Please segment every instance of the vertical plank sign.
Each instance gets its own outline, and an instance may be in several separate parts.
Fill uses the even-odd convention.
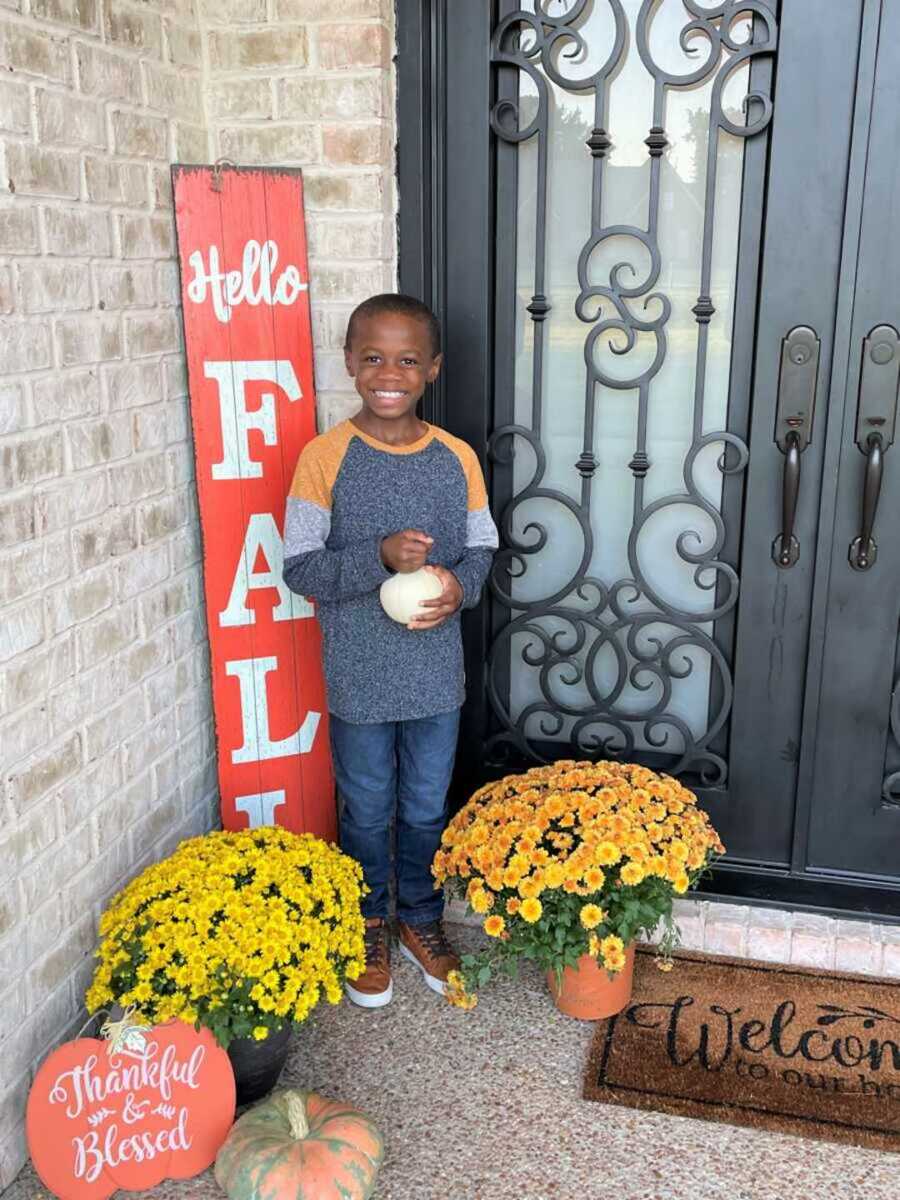
[[[284,509],[293,470],[301,448],[315,435],[315,404],[302,177],[298,170],[174,166],[173,176],[186,350],[200,513],[223,825],[230,830],[272,823],[334,839],[336,826],[319,629],[312,605],[282,583]]]

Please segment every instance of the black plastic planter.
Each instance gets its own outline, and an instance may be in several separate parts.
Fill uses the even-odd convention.
[[[239,1106],[257,1101],[269,1093],[275,1086],[287,1059],[291,1034],[291,1024],[286,1024],[281,1030],[260,1041],[250,1038],[236,1038],[231,1041],[227,1051],[234,1071],[236,1086],[236,1101]]]

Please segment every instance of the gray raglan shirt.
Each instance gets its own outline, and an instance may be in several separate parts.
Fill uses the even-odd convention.
[[[284,579],[290,589],[314,600],[323,635],[323,653],[330,711],[346,722],[368,723],[416,719],[451,711],[463,704],[465,689],[459,612],[435,629],[412,631],[388,618],[380,605],[379,586],[392,575],[381,559],[381,540],[406,528],[419,529],[434,539],[427,561],[453,570],[463,589],[463,608],[476,606],[498,542],[479,462],[469,445],[431,425],[417,442],[400,447],[381,443],[346,421],[307,444],[298,461],[287,503],[284,550]]]

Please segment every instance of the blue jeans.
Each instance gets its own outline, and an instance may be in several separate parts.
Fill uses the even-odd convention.
[[[330,726],[333,761],[340,800],[340,840],[342,850],[361,863],[370,892],[361,902],[364,917],[387,917],[391,860],[391,822],[396,814],[396,851],[397,918],[413,926],[439,919],[443,910],[443,891],[436,890],[430,868],[447,820],[447,794],[453,769],[459,725],[459,709],[449,713],[416,720],[369,724],[349,723],[330,715]]]

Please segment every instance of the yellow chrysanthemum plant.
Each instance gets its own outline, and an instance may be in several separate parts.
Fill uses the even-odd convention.
[[[113,898],[100,921],[99,963],[85,1001],[91,1013],[117,1002],[153,1025],[175,1018],[209,1029],[224,1048],[234,1037],[266,1038],[290,1023],[301,1023],[323,997],[335,1005],[342,998],[344,979],[357,979],[365,967],[362,869],[356,861],[311,834],[295,834],[279,827],[260,827],[237,832],[215,832],[183,842],[170,857],[149,867]]]
[[[476,989],[489,981],[496,969],[514,975],[522,957],[560,975],[589,953],[613,975],[624,969],[628,944],[641,935],[650,936],[662,922],[661,954],[666,959],[679,940],[673,917],[673,900],[693,887],[724,847],[693,793],[673,778],[630,763],[565,761],[507,777],[481,788],[448,824],[432,867],[436,883],[466,900],[470,911],[479,915],[492,942],[483,952],[462,956],[460,971],[452,976],[447,998],[461,1008],[473,1007]]]

